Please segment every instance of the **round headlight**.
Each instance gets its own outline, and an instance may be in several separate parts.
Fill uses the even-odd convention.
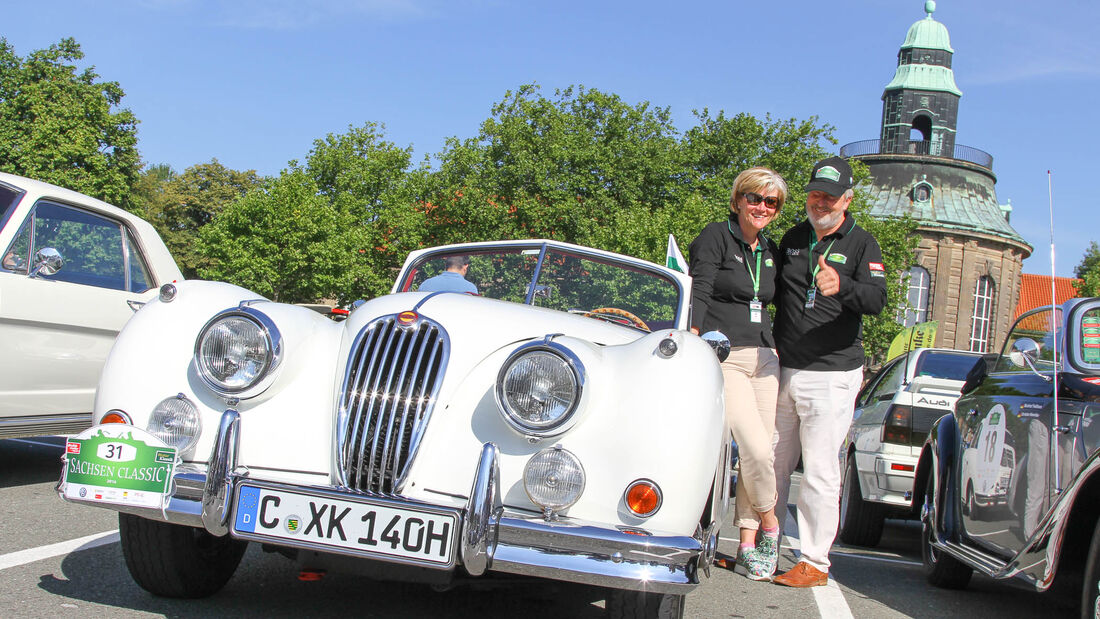
[[[562,427],[576,409],[582,389],[583,367],[573,354],[563,347],[555,345],[547,346],[540,343],[537,347],[521,348],[504,365],[497,380],[497,398],[506,421],[520,432],[541,435],[549,434]]]
[[[147,427],[147,431],[161,440],[168,445],[176,448],[181,452],[191,448],[197,441],[201,432],[201,419],[195,405],[182,395],[178,395],[163,400],[156,405],[150,417]]]
[[[551,448],[540,451],[530,458],[524,469],[523,481],[525,490],[530,500],[544,510],[554,512],[562,510],[574,504],[580,498],[585,486],[585,473],[577,457],[569,451],[559,448]]]
[[[259,312],[248,313],[232,313],[215,318],[204,328],[197,341],[195,357],[200,376],[214,389],[220,393],[237,395],[255,386],[270,373],[277,361],[277,345],[272,341],[278,337],[273,325],[261,323]]]

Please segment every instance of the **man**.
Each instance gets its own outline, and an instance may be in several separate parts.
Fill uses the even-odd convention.
[[[477,295],[478,291],[476,285],[466,280],[465,276],[469,269],[470,259],[467,255],[445,257],[445,271],[434,277],[427,279],[419,286],[418,290],[428,292],[456,292]]]
[[[797,510],[798,531],[801,547],[800,560],[791,570],[774,578],[777,583],[795,587],[826,586],[829,566],[828,552],[837,532],[841,472],[838,454],[852,420],[854,400],[861,383],[864,354],[862,343],[862,315],[881,313],[886,301],[885,274],[879,245],[872,236],[858,225],[847,211],[853,195],[851,167],[843,158],[831,157],[815,164],[807,188],[806,220],[793,227],[783,238],[779,250],[782,266],[774,332],[781,368],[776,423],[775,469],[779,506],[787,506],[791,474],[801,455],[804,470]]]

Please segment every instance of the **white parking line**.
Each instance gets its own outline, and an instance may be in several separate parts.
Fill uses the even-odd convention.
[[[118,530],[110,531],[91,535],[80,538],[6,554],[0,556],[0,570],[18,566],[53,557],[68,554],[72,552],[89,549],[118,542],[120,538]]]
[[[821,617],[827,619],[852,619],[853,616],[842,591],[837,584],[834,578],[829,578],[826,587],[810,587]],[[792,511],[788,508],[784,524],[784,546],[793,549],[800,549],[797,521],[793,516]]]

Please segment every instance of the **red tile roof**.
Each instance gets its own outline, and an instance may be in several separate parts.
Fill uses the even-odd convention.
[[[1047,275],[1030,274],[1024,273],[1022,277],[1019,300],[1015,312],[1015,318],[1029,310],[1051,304],[1051,277]],[[1067,277],[1054,277],[1054,293],[1057,304],[1078,296],[1073,284],[1077,279]]]

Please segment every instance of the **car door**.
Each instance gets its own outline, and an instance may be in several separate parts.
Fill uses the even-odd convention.
[[[1049,509],[1054,493],[1052,459],[1054,340],[1050,308],[1024,314],[1013,327],[991,372],[978,389],[960,402],[957,411],[963,433],[958,481],[965,534],[973,544],[1004,558],[1012,557],[1021,550]],[[1019,349],[1029,347],[1028,341],[1038,346],[1037,360],[1029,360]],[[1055,311],[1055,323],[1061,320],[1060,310]]]
[[[115,337],[134,311],[129,302],[144,302],[157,293],[147,265],[132,234],[125,224],[92,210],[40,199],[22,222],[10,221],[6,225],[20,228],[5,250],[0,272],[0,418],[91,413],[99,373]],[[65,263],[56,273],[34,272],[35,255],[44,248],[57,249]]]

